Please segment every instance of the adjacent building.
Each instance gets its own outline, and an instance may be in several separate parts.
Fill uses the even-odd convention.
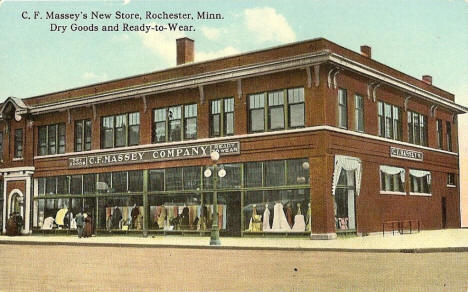
[[[454,95],[432,85],[431,75],[417,79],[371,59],[371,47],[365,46],[357,53],[322,38],[305,41],[194,64],[194,41],[187,38],[177,39],[177,66],[165,70],[23,99],[8,97],[0,107],[0,161],[1,185],[0,207],[3,234],[10,214],[18,211],[24,219],[23,233],[40,232],[72,232],[76,227],[74,216],[82,210],[92,218],[95,232],[158,234],[208,234],[213,217],[217,213],[222,236],[238,236],[276,234],[309,236],[313,238],[334,238],[338,232],[367,233],[381,231],[385,224],[416,224],[423,229],[460,228],[459,162],[457,116],[468,110],[454,102]],[[225,171],[215,189],[212,176],[206,178],[205,171],[212,163],[210,153],[214,151],[221,153],[218,166]],[[218,213],[213,209],[213,191],[218,192]]]

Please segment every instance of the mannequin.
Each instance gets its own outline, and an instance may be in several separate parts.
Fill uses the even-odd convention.
[[[311,231],[311,205],[312,204],[308,203],[308,208],[306,216],[306,231]]]
[[[119,227],[119,223],[122,218],[122,213],[119,208],[118,206],[115,206],[113,211],[110,228],[114,229],[118,229]]]
[[[293,218],[292,211],[290,203],[288,203],[286,209],[286,216],[288,223],[291,228],[293,227]]]
[[[140,213],[139,209],[136,205],[135,203],[131,212],[132,222],[133,228],[136,228],[137,226],[137,218]]]
[[[271,230],[270,223],[270,212],[268,206],[268,204],[265,204],[265,210],[263,216],[263,231],[269,231]]]
[[[279,202],[275,204],[274,208],[273,223],[271,231],[290,231],[291,229],[287,220],[286,217],[285,213],[283,209],[283,205]]]
[[[297,214],[295,217],[294,222],[295,222],[293,227],[292,230],[296,232],[304,232],[305,230],[304,214],[303,216],[301,213],[301,207],[300,203],[297,203]]]

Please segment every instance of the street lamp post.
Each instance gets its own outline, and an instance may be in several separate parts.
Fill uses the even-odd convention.
[[[221,245],[219,235],[218,216],[217,193],[217,186],[219,177],[223,178],[226,174],[225,170],[223,169],[218,170],[217,162],[220,156],[218,152],[215,151],[210,154],[211,159],[213,163],[212,168],[214,173],[213,182],[213,218],[211,230],[210,241],[210,245],[214,245],[218,246]],[[209,168],[204,171],[204,176],[208,178],[213,174]]]

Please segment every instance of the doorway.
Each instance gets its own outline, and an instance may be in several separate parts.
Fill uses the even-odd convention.
[[[339,178],[335,193],[334,199],[334,203],[335,225],[337,231],[356,230],[355,198],[355,170],[348,171],[342,168]]]
[[[241,192],[230,192],[228,193],[218,193],[218,204],[222,204],[226,207],[225,222],[223,224],[225,228],[220,228],[222,235],[231,236],[241,236]]]
[[[446,201],[446,197],[442,197],[441,199],[441,203],[442,219],[442,229],[446,229],[447,227],[447,221],[446,214],[447,216]]]

